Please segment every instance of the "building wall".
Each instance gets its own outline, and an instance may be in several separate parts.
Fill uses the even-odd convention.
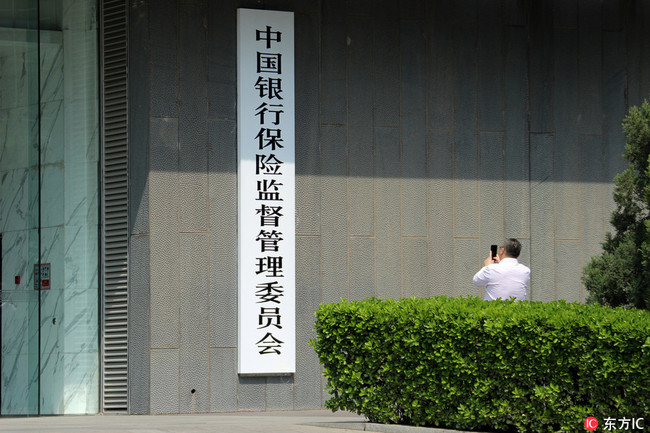
[[[650,94],[650,44],[642,31],[650,22],[650,1],[455,0],[449,2],[370,0],[294,1],[290,0],[130,1],[130,348],[130,410],[134,413],[173,413],[317,408],[327,399],[318,359],[307,343],[313,336],[313,314],[319,303],[376,296],[381,298],[480,295],[470,282],[493,243],[515,236],[525,244],[521,260],[533,269],[529,299],[584,301],[586,294],[580,283],[581,269],[600,249],[612,208],[612,179],[624,166],[621,121],[627,109]],[[236,7],[294,10],[296,31],[297,371],[293,377],[237,377],[236,14]]]

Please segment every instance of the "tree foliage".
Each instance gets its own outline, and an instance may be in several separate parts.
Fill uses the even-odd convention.
[[[594,257],[584,270],[583,282],[589,293],[588,302],[598,302],[604,305],[632,307],[650,309],[650,104],[646,101],[639,107],[632,107],[623,122],[623,127],[626,137],[626,144],[624,157],[628,162],[628,167],[614,178],[615,186],[613,196],[616,206],[610,221],[616,233],[608,233],[604,242],[602,255]]]

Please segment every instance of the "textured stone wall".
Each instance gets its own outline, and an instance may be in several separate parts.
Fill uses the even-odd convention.
[[[581,269],[600,248],[613,206],[611,180],[623,168],[621,121],[628,107],[650,96],[650,45],[644,31],[650,23],[650,1],[480,0],[431,1],[417,0],[237,1],[130,0],[130,300],[130,408],[133,413],[161,413],[319,408],[326,397],[318,360],[306,343],[312,336],[313,314],[319,303],[348,298],[482,294],[470,284],[491,244],[515,236],[525,244],[521,260],[532,268],[531,300],[586,299],[580,284]],[[236,7],[294,10],[296,31],[297,311],[297,373],[292,377],[237,377]]]

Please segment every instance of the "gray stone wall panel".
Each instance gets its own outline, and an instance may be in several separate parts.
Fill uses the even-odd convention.
[[[626,71],[625,36],[623,32],[603,32],[603,57],[604,77],[603,98],[604,116],[603,120],[605,180],[609,182],[619,173],[625,169],[627,164],[622,156],[624,152],[625,137],[620,124],[626,113]],[[615,204],[613,200],[613,184],[609,183],[606,188],[605,197],[605,209],[615,209]],[[608,230],[614,230],[611,226]]]
[[[291,374],[284,376],[272,376],[267,378],[267,393],[266,410],[293,410],[294,404],[293,386],[294,378]],[[305,341],[299,341],[297,345],[306,345]]]
[[[296,81],[296,145],[296,234],[301,235],[319,235],[321,225],[320,216],[321,198],[319,174],[321,162],[319,140],[319,64],[320,20],[316,14],[303,14],[294,15],[295,32],[301,36],[295,39],[295,57]]]
[[[427,7],[427,50],[428,62],[428,102],[427,111],[429,128],[452,128],[454,116],[453,111],[453,104],[454,100],[453,89],[454,72],[453,65],[452,24],[452,2],[428,2]]]
[[[373,22],[369,17],[351,17],[348,22],[348,27],[350,42],[348,49],[349,68],[348,73],[348,145],[349,149],[348,164],[349,175],[348,180],[349,199],[348,203],[349,223],[349,235],[369,236],[374,234],[374,188],[373,173],[374,169],[373,158],[373,113],[371,108],[373,104],[372,66]]]
[[[418,20],[425,16],[425,10],[426,0],[402,0],[399,2],[400,10],[400,18],[403,20]]]
[[[625,27],[630,30],[627,36],[627,40],[629,57],[627,61],[628,77],[628,107],[639,105],[648,94],[643,92],[642,87],[643,72],[644,38],[636,37],[643,29],[643,25],[644,19],[643,15],[644,11],[643,2],[635,2],[626,7],[625,22]]]
[[[238,410],[237,403],[238,380],[237,371],[237,348],[216,348],[210,350],[210,373],[209,377],[210,389],[210,412],[232,412]]]
[[[603,141],[601,136],[580,136],[580,172],[582,179],[580,191],[579,211],[580,223],[580,238],[582,243],[581,254],[581,263],[584,267],[594,255],[599,254],[602,250],[600,243],[605,239],[606,225],[609,219],[609,214],[604,212],[604,180]]]
[[[348,16],[372,16],[373,9],[372,7],[374,0],[356,0],[352,2],[348,2],[347,6]]]
[[[454,296],[483,296],[485,289],[479,288],[473,285],[472,280],[474,274],[482,267],[482,263],[485,257],[480,258],[486,254],[481,254],[479,239],[455,239],[452,256],[454,273]]]
[[[529,183],[530,175],[528,109],[527,45],[526,36],[526,29],[522,27],[507,27],[504,32],[505,82],[505,102],[506,106],[505,119],[505,195],[506,199],[505,222],[506,237],[530,238],[530,188]]]
[[[478,4],[483,0],[457,0],[453,2],[453,8],[454,14],[453,16],[454,22],[463,23],[476,23],[478,16]]]
[[[210,394],[209,383],[206,379],[209,375],[209,356],[210,330],[209,303],[205,301],[209,298],[209,268],[208,237],[204,234],[182,233],[180,237],[180,390],[180,413],[208,412],[210,408]]]
[[[177,0],[162,0],[156,2],[155,7],[149,7],[151,25],[149,28],[151,44],[150,65],[149,71],[152,78],[150,82],[150,111],[152,116],[159,117],[178,117],[178,70],[177,11]]]
[[[531,262],[534,269],[531,275],[530,292],[531,300],[548,302],[557,299],[556,287],[555,256],[555,217],[553,173],[553,159],[554,137],[550,134],[532,134],[531,139]]]
[[[401,27],[401,104],[400,134],[401,146],[401,176],[402,236],[423,236],[426,231],[426,101],[426,46],[424,26],[421,22],[403,21]]]
[[[149,38],[149,12],[147,7],[133,8],[130,14],[129,61],[129,126],[128,163],[129,173],[128,183],[129,189],[129,223],[130,237],[128,290],[129,294],[128,335],[128,373],[129,393],[128,412],[134,414],[147,414],[151,412],[150,397],[150,316],[151,312],[150,297],[150,273],[149,200],[149,158],[149,123],[150,91],[149,60],[151,45]]]
[[[579,229],[578,206],[580,189],[579,178],[579,158],[578,133],[579,105],[578,94],[574,91],[578,85],[578,35],[575,29],[557,29],[555,35],[556,56],[555,67],[555,122],[556,128],[555,165],[554,172],[556,187],[556,221],[557,238],[562,239],[579,239]]]
[[[210,120],[209,125],[209,153],[208,196],[210,220],[209,253],[210,259],[209,268],[210,340],[210,347],[237,347],[237,327],[232,325],[237,323],[238,256],[236,252],[238,247],[237,216],[237,159],[236,122],[224,120]]]
[[[577,302],[584,301],[582,290],[575,290],[581,286],[581,271],[582,267],[580,261],[580,242],[573,240],[558,240],[556,244],[557,268],[557,278],[558,298]]]
[[[150,99],[151,101],[149,58],[151,50],[148,27],[149,16],[147,7],[140,7],[130,12],[130,34],[128,59],[129,65],[128,77],[129,95],[129,142],[128,146],[129,190],[129,228],[132,234],[140,234],[149,233],[149,165],[150,161],[149,142],[149,131]]]
[[[322,26],[321,53],[322,58],[321,67],[321,103],[320,120],[322,124],[342,125],[347,123],[346,95],[346,58],[347,36],[345,14],[340,12],[345,11],[346,0],[330,0],[322,4],[323,11],[322,16],[323,21]]]
[[[477,70],[476,47],[476,27],[472,24],[455,24],[454,29],[454,65],[456,77],[454,84],[455,105],[454,132],[454,170],[453,174],[454,184],[454,237],[477,237],[479,228],[479,193],[478,186],[479,172],[477,128],[478,123],[477,114]]]
[[[497,132],[480,132],[480,162],[481,170],[480,193],[480,209],[479,226],[481,257],[488,257],[489,248],[490,244],[501,244],[506,235],[505,230],[505,181],[504,177],[505,171],[505,157],[504,134]]]
[[[206,6],[201,4],[181,4],[179,8],[179,33],[178,37],[180,46],[186,48],[179,50],[179,143],[180,157],[179,161],[180,177],[179,182],[180,204],[180,228],[182,232],[207,232],[208,221],[207,184],[207,99],[206,24]]]
[[[641,8],[640,21],[641,19],[641,28],[640,32],[635,34],[633,37],[637,38],[642,44],[640,60],[641,58],[641,67],[642,73],[640,79],[640,98],[643,100],[650,100],[650,43],[647,38],[643,37],[644,31],[648,28],[648,24],[650,21],[650,4],[646,1],[642,2],[638,2]]]
[[[580,107],[579,130],[581,134],[602,134],[602,118],[603,114],[602,93],[602,64],[603,60],[602,43],[594,43],[594,41],[602,41],[603,36],[601,28],[602,22],[600,11],[600,4],[589,4],[589,2],[580,2],[578,39],[579,49],[579,87]]]
[[[349,241],[349,269],[349,293],[348,298],[351,300],[361,300],[375,295],[375,242],[374,238],[368,237],[351,237]]]
[[[602,13],[602,29],[605,31],[610,31],[619,32],[622,30],[624,9],[625,2],[619,1],[609,1],[601,3]],[[605,66],[604,70],[607,71],[608,68]]]
[[[399,20],[395,19],[399,14],[398,3],[390,0],[378,0],[373,3],[375,18],[374,34],[373,61],[374,70],[373,79],[375,96],[374,107],[374,126],[399,126],[400,79],[399,58],[399,43],[400,31]]]
[[[347,222],[347,145],[345,128],[334,126],[323,126],[321,130],[322,160],[323,173],[328,173],[321,178],[321,250],[322,282],[323,286],[322,295],[323,302],[335,302],[348,297],[348,265]]]
[[[267,378],[262,376],[239,376],[238,397],[238,410],[243,411],[261,411],[266,410],[266,384]]]
[[[545,0],[532,0],[531,5],[529,31],[529,67],[530,103],[529,107],[530,113],[530,133],[550,133],[554,131],[553,118],[553,48],[553,34],[551,30],[553,23],[553,3]]]
[[[376,227],[375,231],[376,261],[375,265],[377,286],[376,291],[377,296],[381,298],[393,298],[402,296],[401,283],[401,217],[400,194],[400,155],[399,132],[398,128],[375,128],[375,135],[376,146],[375,159],[376,174],[375,185],[375,215]]]
[[[403,297],[427,297],[431,295],[430,287],[427,278],[427,273],[422,271],[428,266],[428,256],[427,239],[424,237],[405,237],[402,242],[403,272]]]
[[[553,0],[554,18],[554,26],[559,29],[578,29],[578,1],[571,1]]]
[[[526,16],[527,12],[526,2],[519,0],[503,0],[503,8],[504,24],[508,26],[518,26],[522,27],[527,24],[527,20]],[[559,4],[563,1],[558,0]]]
[[[208,114],[210,118],[236,120],[237,96],[237,23],[236,17],[237,0],[221,0],[217,2],[207,2],[207,51],[208,73]]]
[[[128,358],[130,391],[129,396],[129,414],[150,414],[150,354],[149,350],[150,338],[150,286],[149,235],[144,235],[131,236],[131,259],[129,263],[129,305],[137,309],[137,314],[133,313],[128,316]]]
[[[294,383],[294,410],[322,407],[322,399],[321,368],[316,352],[304,344],[316,337],[314,330],[315,312],[321,301],[321,273],[320,268],[321,256],[320,237],[298,236],[296,240],[296,256],[297,260],[296,279],[296,341],[300,343],[297,346],[296,371]]]
[[[150,177],[149,202],[151,231],[150,241],[151,279],[151,348],[178,348],[179,340],[179,231],[178,202],[179,198],[178,179],[178,121],[174,118],[150,118],[151,160],[152,170]]]
[[[479,129],[485,131],[504,131],[504,112],[505,108],[504,99],[503,40],[503,30],[500,0],[481,0],[478,5],[479,15],[478,35],[479,77]]]
[[[449,260],[454,248],[453,235],[453,162],[453,137],[451,132],[447,131],[431,130],[428,137],[427,168],[427,216],[428,226],[427,230],[428,256],[429,261],[427,265],[428,279],[431,286],[432,295],[439,295],[454,296],[454,266]]]
[[[150,378],[151,388],[151,414],[172,414],[179,413],[179,351],[176,349],[166,350],[151,350],[151,357]]]

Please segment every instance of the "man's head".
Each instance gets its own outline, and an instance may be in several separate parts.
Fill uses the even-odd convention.
[[[513,238],[508,238],[500,248],[499,254],[501,258],[506,257],[514,258],[518,258],[520,254],[521,250],[521,243],[517,239]]]

